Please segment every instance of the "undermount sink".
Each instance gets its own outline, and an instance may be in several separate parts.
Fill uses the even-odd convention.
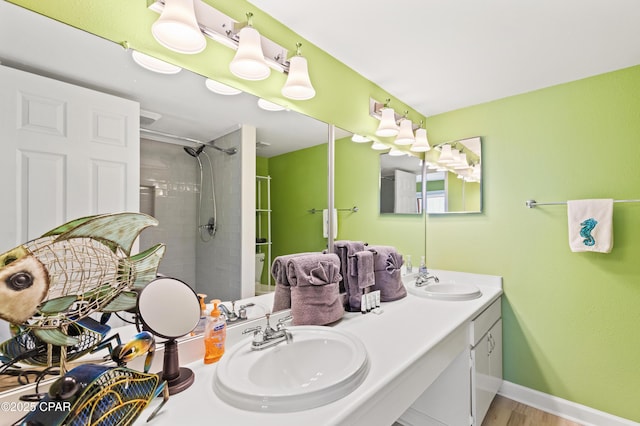
[[[434,283],[426,285],[422,287],[417,287],[414,280],[412,283],[407,284],[409,292],[415,295],[438,300],[463,301],[475,299],[482,296],[481,290],[476,286],[472,284],[462,283]]]
[[[271,348],[255,351],[251,349],[251,338],[243,340],[231,348],[218,363],[213,383],[214,391],[219,398],[235,407],[247,410],[266,412],[288,412],[304,410],[320,406],[342,398],[357,388],[368,374],[368,359],[365,347],[357,337],[351,334],[328,327],[314,326],[298,326],[288,328],[294,339],[289,343],[283,342]]]

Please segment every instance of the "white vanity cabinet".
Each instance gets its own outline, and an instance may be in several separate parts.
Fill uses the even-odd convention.
[[[501,298],[499,297],[485,309],[468,322],[469,344],[403,414],[397,421],[404,426],[480,426],[492,401],[501,385],[502,379],[502,337]]]
[[[501,308],[501,298],[499,298],[471,322],[470,332],[471,354],[471,406],[472,424],[477,426],[481,425],[491,403],[502,383],[502,331]]]

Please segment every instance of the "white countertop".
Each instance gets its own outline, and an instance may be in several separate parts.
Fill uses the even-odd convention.
[[[411,295],[394,302],[382,303],[383,313],[379,315],[373,314],[348,313],[332,327],[353,333],[361,339],[367,349],[370,365],[369,373],[363,382],[354,392],[339,400],[320,407],[294,413],[266,413],[241,410],[222,402],[214,393],[212,385],[216,364],[205,365],[201,359],[204,349],[200,338],[192,339],[191,349],[181,345],[180,354],[184,366],[191,368],[195,374],[195,381],[191,387],[183,392],[172,396],[156,417],[147,424],[146,420],[158,402],[154,401],[140,416],[135,424],[155,426],[172,425],[199,425],[205,422],[229,422],[235,426],[283,426],[316,425],[321,418],[323,425],[391,425],[437,377],[459,353],[469,345],[468,323],[502,294],[502,277],[433,270],[428,271],[438,276],[441,282],[473,283],[482,290],[482,297],[467,301],[438,301]],[[228,348],[240,339],[251,339],[229,330],[227,343]],[[184,360],[195,356],[200,360],[184,364]],[[188,349],[197,353],[184,354]]]

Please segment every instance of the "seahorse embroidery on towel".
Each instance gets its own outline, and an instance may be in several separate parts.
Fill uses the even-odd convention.
[[[580,236],[584,238],[583,244],[587,246],[593,246],[595,243],[595,238],[590,234],[598,223],[594,218],[590,218],[580,223],[582,227],[580,231]]]

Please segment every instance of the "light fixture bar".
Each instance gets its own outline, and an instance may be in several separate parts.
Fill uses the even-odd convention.
[[[246,22],[240,22],[235,20],[200,0],[194,0],[194,5],[195,13],[200,29],[204,35],[211,39],[232,49],[237,50],[239,42],[238,33],[246,24]],[[265,58],[269,67],[279,72],[285,73],[289,73],[288,49],[261,35],[261,43]],[[164,0],[158,0],[156,1],[148,0],[150,10],[160,14],[164,8]]]
[[[380,120],[382,119],[382,110],[386,104],[378,101],[372,98],[370,98],[369,110],[370,116]],[[402,115],[395,111],[395,121],[398,125],[402,119],[407,115]],[[420,126],[416,123],[412,123],[412,129],[413,131],[417,130]]]

